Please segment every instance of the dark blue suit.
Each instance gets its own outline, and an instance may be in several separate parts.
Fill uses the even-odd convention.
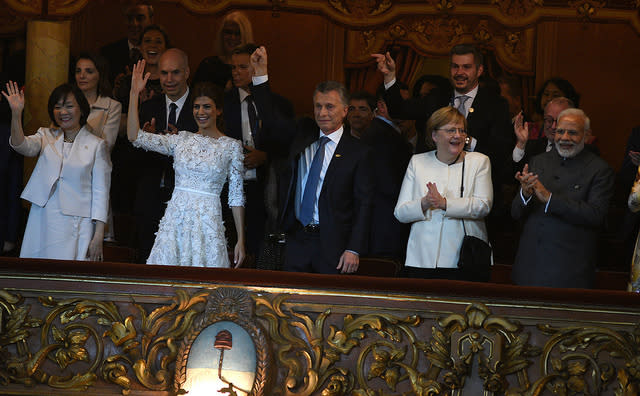
[[[280,134],[281,141],[292,141],[286,166],[281,176],[279,189],[280,211],[280,225],[287,234],[286,270],[325,273],[336,273],[339,260],[345,250],[352,250],[362,255],[367,254],[370,223],[373,187],[371,150],[366,146],[350,135],[348,128],[345,129],[326,172],[318,202],[319,222],[319,232],[315,235],[306,235],[295,215],[295,195],[298,171],[298,160],[306,148],[318,139],[320,130],[314,120],[306,119],[297,122],[278,113],[271,98],[271,94],[267,83],[253,87],[253,92],[258,110],[263,116],[264,123],[273,126]],[[313,251],[301,249],[309,239],[313,240]]]

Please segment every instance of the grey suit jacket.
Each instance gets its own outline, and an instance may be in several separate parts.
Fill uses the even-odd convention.
[[[519,285],[559,287],[589,288],[593,287],[597,257],[597,238],[600,230],[604,224],[610,199],[613,192],[614,173],[605,161],[588,150],[582,150],[575,158],[563,159],[555,149],[534,157],[529,164],[530,170],[538,175],[541,182],[552,194],[546,213],[544,204],[533,196],[526,205],[518,192],[512,203],[512,217],[525,221],[512,273],[513,282]]]

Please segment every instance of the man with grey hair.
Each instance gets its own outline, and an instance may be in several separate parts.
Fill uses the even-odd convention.
[[[585,133],[590,127],[590,120],[581,109],[566,109],[559,114],[554,139],[555,149],[536,156],[515,177],[520,183],[520,191],[512,201],[512,218],[525,222],[512,272],[512,279],[517,285],[577,288],[592,288],[595,280],[597,236],[604,223],[614,184],[614,173],[605,161],[585,148]]]
[[[259,113],[263,115],[263,124],[281,132],[282,140],[291,142],[287,165],[280,179],[280,225],[287,235],[284,269],[288,271],[326,273],[324,274],[354,273],[359,267],[359,255],[367,253],[370,224],[373,186],[371,150],[352,135],[344,122],[348,109],[348,93],[342,84],[334,81],[326,81],[318,84],[313,96],[314,120],[304,119],[298,122],[280,113],[273,103],[268,83],[267,66],[267,50],[261,46],[252,54],[251,61],[254,71],[252,94]]]
[[[529,140],[529,132],[528,123],[524,122],[524,117],[522,112],[515,117],[514,126],[514,130],[517,140],[515,147],[513,148],[512,157],[516,170],[521,171],[523,166],[534,156],[545,152],[550,151],[554,148],[554,137],[558,116],[563,110],[576,107],[570,99],[563,97],[559,97],[553,99],[547,103],[544,110],[543,129],[545,136],[538,139]]]

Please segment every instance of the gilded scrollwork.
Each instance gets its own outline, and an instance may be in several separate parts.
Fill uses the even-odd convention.
[[[394,3],[390,0],[329,0],[329,4],[341,13],[350,17],[359,19],[379,15],[385,12],[391,8]]]

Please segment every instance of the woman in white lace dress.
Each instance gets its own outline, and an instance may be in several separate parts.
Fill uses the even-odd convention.
[[[198,85],[193,91],[193,113],[200,130],[196,134],[182,130],[177,134],[161,135],[142,131],[139,127],[138,104],[140,92],[145,88],[149,73],[143,76],[145,60],[141,60],[133,68],[127,127],[128,138],[134,146],[174,156],[175,188],[159,227],[153,247],[147,263],[153,264],[208,267],[230,267],[221,212],[220,193],[225,182],[229,179],[229,192],[228,203],[231,207],[237,232],[237,243],[234,249],[234,267],[240,266],[245,257],[244,238],[243,154],[240,142],[221,133],[216,124],[221,111],[222,95],[218,89],[209,84]]]

